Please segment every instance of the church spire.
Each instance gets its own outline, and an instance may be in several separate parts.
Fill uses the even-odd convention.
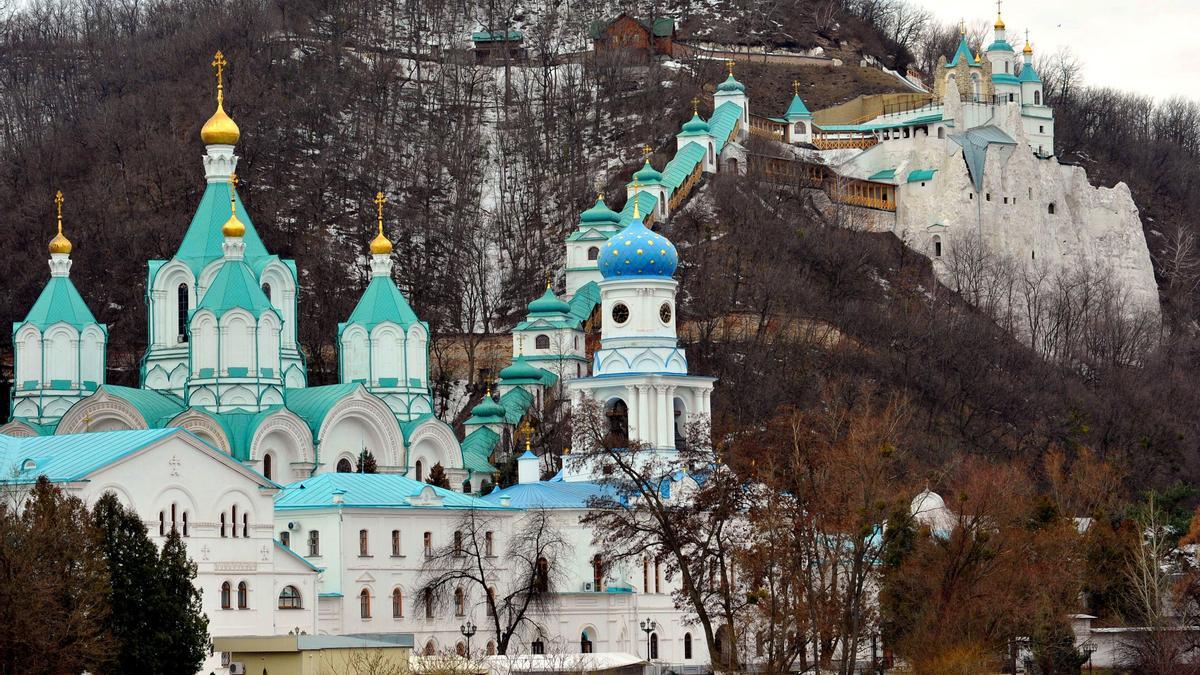
[[[228,63],[220,50],[215,53],[211,66],[215,69],[217,82],[217,109],[204,125],[201,131],[202,141],[207,145],[234,145],[240,137],[240,130],[236,124],[223,108],[223,72]]]
[[[370,243],[370,250],[373,255],[387,255],[391,253],[393,249],[392,242],[384,235],[383,228],[383,208],[387,200],[382,191],[378,191],[373,201],[376,207],[377,213],[377,235]]]
[[[64,201],[63,192],[60,190],[56,192],[55,202],[57,214],[57,234],[51,241],[49,245],[49,252],[52,254],[70,254],[72,250],[72,243],[63,235],[62,206]]]

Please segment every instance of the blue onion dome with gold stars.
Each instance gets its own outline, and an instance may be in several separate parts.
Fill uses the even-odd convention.
[[[601,194],[594,205],[590,208],[582,212],[580,218],[582,224],[599,226],[606,225],[618,225],[621,219],[620,214],[614,211],[607,206]]]
[[[640,218],[634,218],[626,228],[612,235],[601,250],[599,257],[599,270],[604,279],[671,277],[678,266],[678,254],[674,245],[665,237],[646,228]]]
[[[633,179],[637,182],[643,184],[652,184],[661,182],[663,175],[650,164],[649,158],[647,158],[642,168],[633,174]]]

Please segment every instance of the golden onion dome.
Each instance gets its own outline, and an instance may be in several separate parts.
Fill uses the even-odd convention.
[[[993,27],[997,30],[1005,30],[1005,24],[1000,15],[998,13],[997,19]]]
[[[1030,43],[1027,38],[1027,40],[1023,49],[1023,54],[1028,55],[1032,55],[1033,51]]]
[[[236,214],[232,214],[222,227],[222,234],[226,237],[240,238],[244,236],[246,229],[243,223],[237,218]]]
[[[391,253],[393,249],[392,242],[380,231],[375,238],[370,243],[370,249],[372,254],[377,255],[386,255]]]
[[[62,229],[62,204],[64,200],[61,190],[56,193],[55,201],[57,212],[57,234],[51,241],[48,246],[50,254],[70,254],[72,250],[72,244],[64,235]]]
[[[207,145],[235,145],[240,137],[240,130],[234,121],[225,112],[220,100],[216,111],[203,126],[201,132],[202,141]]]

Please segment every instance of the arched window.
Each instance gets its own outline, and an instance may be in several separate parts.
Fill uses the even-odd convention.
[[[587,253],[587,259],[590,261],[594,261],[598,259],[599,255],[599,248],[594,246],[588,248]]]
[[[494,608],[496,600],[496,591],[494,587],[488,587],[487,594],[488,601],[485,609],[486,615],[490,617],[495,615],[494,612]]]
[[[171,531],[173,532],[177,530],[177,505],[174,503],[172,503],[171,508]]]
[[[287,585],[280,591],[278,609],[302,609],[301,597],[297,588],[291,585]]]
[[[222,583],[220,593],[221,609],[231,609],[231,584],[227,581]]]
[[[371,600],[369,590],[364,588],[359,594],[360,604],[360,618],[365,619],[371,618]]]
[[[932,238],[933,248],[933,252],[935,257],[942,257],[942,243],[940,235],[934,235]]]
[[[535,349],[550,349],[550,340],[549,335],[542,335],[537,335],[535,338]]]
[[[189,310],[189,295],[187,283],[181,283],[177,288],[177,342],[184,343],[188,341],[187,328],[187,321]]]
[[[238,530],[237,507],[236,505],[232,505],[231,510],[231,525],[232,537],[236,538]]]
[[[602,590],[604,578],[604,562],[602,556],[599,554],[595,554],[592,560],[593,573],[595,589],[598,592]]]
[[[607,407],[606,414],[608,418],[609,430],[614,442],[620,444],[628,442],[628,408],[625,402],[619,398],[611,401]]]
[[[353,468],[348,458],[342,458],[337,461],[336,467],[336,472],[341,473],[353,473]]]
[[[455,615],[460,617],[465,615],[465,594],[462,588],[460,587],[455,589],[454,595],[455,611]]]
[[[248,609],[248,587],[246,582],[243,581],[238,583],[237,592],[238,609]]]
[[[428,532],[424,532],[423,539],[423,545],[424,553],[425,557],[432,557],[433,552],[432,547],[432,533],[427,531]]]
[[[1041,94],[1040,90],[1035,89],[1034,94],[1034,105],[1041,105]]]
[[[424,480],[423,464],[421,460],[418,460],[415,465],[415,479],[419,482],[423,482]]]
[[[160,509],[159,518],[159,528],[158,528],[160,536],[165,536],[165,512]],[[224,536],[223,527],[224,517],[222,514],[222,536]]]
[[[189,517],[186,511],[182,514],[182,537],[190,537],[189,526]]]
[[[433,618],[433,603],[432,590],[427,588],[423,591],[423,601],[425,612],[425,616],[428,620]]]
[[[650,653],[649,658],[652,660],[659,658],[658,651],[658,637],[656,632],[650,634]]]
[[[220,515],[220,537],[226,537],[226,515],[223,511]],[[160,532],[161,530],[161,512],[160,514]]]
[[[403,594],[400,588],[395,588],[392,593],[392,613],[394,618],[403,618]]]
[[[473,492],[473,488],[470,479],[468,479],[463,481],[462,488],[462,492],[465,494],[470,494]]]
[[[466,647],[464,642],[460,641],[456,645],[455,650],[457,656],[462,657],[466,657]]]
[[[536,562],[536,578],[535,583],[537,591],[544,593],[548,592],[549,580],[549,565],[548,560],[544,557],[539,557]]]
[[[489,640],[486,649],[486,653],[489,657],[496,654],[496,647],[493,641]]]
[[[463,535],[461,531],[456,530],[454,533],[454,546],[453,555],[456,557],[463,557]]]
[[[423,655],[428,656],[434,656],[436,653],[436,647],[432,639],[426,643],[423,651]]]
[[[581,633],[580,646],[581,653],[586,654],[593,653],[593,644],[587,631],[585,630]]]
[[[485,531],[485,556],[490,557],[494,556],[494,531]]]
[[[309,530],[308,541],[309,557],[315,557],[320,555],[319,540],[319,531],[315,530]]]
[[[643,563],[643,593],[650,593],[650,585],[649,578],[650,562],[648,558],[644,558]]]
[[[540,637],[531,643],[531,653],[535,655],[541,655],[545,653],[545,646],[543,641]]]
[[[391,534],[391,545],[392,551],[391,555],[394,557],[401,557],[401,537],[400,530],[393,530]]]
[[[688,660],[692,659],[692,637],[689,633],[685,633],[683,638],[684,654],[684,659]]]
[[[242,536],[245,538],[249,538],[248,529],[248,514],[244,513],[242,517]]]
[[[660,585],[662,576],[660,572],[660,561],[657,559],[655,559],[654,564],[654,593],[661,593]]]
[[[272,304],[274,304],[271,294],[271,287],[269,283],[262,283],[261,289],[263,293]]]
[[[368,530],[364,529],[359,531],[359,557],[369,557],[369,535]]]
[[[272,468],[273,459],[270,453],[263,456],[263,473],[266,478],[271,479],[273,478],[272,472],[273,466]]]
[[[1048,205],[1048,213],[1052,215],[1055,214],[1056,210],[1056,206],[1054,202],[1050,202]]]

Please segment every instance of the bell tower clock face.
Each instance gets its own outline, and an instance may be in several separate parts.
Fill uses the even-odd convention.
[[[618,303],[611,309],[611,315],[616,324],[622,325],[629,320],[630,312],[628,307],[622,303]]]
[[[660,308],[659,312],[662,323],[666,324],[670,324],[672,317],[672,309],[670,303],[663,303]]]

